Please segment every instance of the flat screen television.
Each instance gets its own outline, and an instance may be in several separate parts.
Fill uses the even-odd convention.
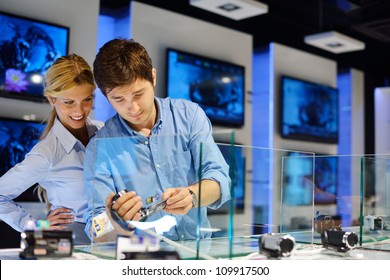
[[[230,168],[229,173],[231,180],[231,186],[233,189],[232,193],[234,197],[232,201],[228,201],[219,208],[215,210],[208,210],[208,214],[225,214],[229,213],[230,203],[233,202],[234,208],[234,213],[241,214],[244,212],[245,204],[245,183],[246,161],[244,151],[245,148],[238,145],[232,146],[227,143],[217,143],[220,150]]]
[[[39,138],[45,127],[46,124],[34,122],[14,119],[0,118],[0,177],[15,165],[23,160],[25,156],[38,141]],[[32,192],[35,185],[15,199],[17,201],[37,201],[37,196]]]
[[[168,48],[166,54],[166,63],[167,67],[166,76],[166,84],[167,96],[173,98],[181,98],[189,100],[199,104],[213,124],[230,127],[240,127],[244,125],[244,120],[245,106],[244,102],[245,92],[245,68],[235,64],[206,57],[190,53]]]
[[[280,109],[281,113],[281,135],[283,138],[327,143],[338,143],[339,123],[338,125],[339,113],[338,90],[331,87],[302,80],[287,76],[281,76],[281,105]]]
[[[41,102],[46,100],[43,97],[43,80],[46,71],[57,58],[68,53],[69,28],[55,24],[1,12],[0,13],[0,96]]]
[[[314,204],[318,205],[335,204],[338,192],[338,159],[336,156],[324,155],[309,156],[309,155],[296,152],[289,152],[283,159],[283,179],[282,186],[283,190],[282,201],[287,205],[293,206],[312,205],[313,203],[313,189],[314,191]]]

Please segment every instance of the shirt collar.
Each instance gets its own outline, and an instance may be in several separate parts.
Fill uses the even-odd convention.
[[[161,104],[161,100],[159,98],[155,97],[155,102],[157,110],[157,115],[156,122],[153,127],[152,130],[152,131],[157,127],[161,125],[162,121],[162,112],[161,108],[162,108]],[[117,117],[118,117],[121,123],[129,133],[132,136],[137,136],[138,134],[137,132],[133,130],[121,116],[117,113]]]
[[[60,143],[64,148],[67,153],[70,153],[74,147],[79,142],[81,146],[85,148],[78,139],[71,134],[58,119],[57,117],[54,122],[52,130],[55,135]],[[87,118],[87,128],[89,123],[90,125],[90,122]],[[91,134],[92,132],[93,131],[88,129],[88,133]]]

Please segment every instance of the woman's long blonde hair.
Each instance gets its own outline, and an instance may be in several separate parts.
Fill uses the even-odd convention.
[[[93,92],[96,87],[92,70],[88,63],[81,57],[75,54],[72,54],[58,58],[46,72],[44,86],[44,95],[46,98],[62,96],[63,92],[73,87],[86,84],[91,86],[91,92]],[[47,118],[45,129],[39,138],[42,140],[48,135],[54,124],[57,114],[56,109],[53,107]],[[44,201],[46,204],[46,211],[50,211],[51,205],[47,196],[46,190],[39,185],[36,189],[40,201]]]

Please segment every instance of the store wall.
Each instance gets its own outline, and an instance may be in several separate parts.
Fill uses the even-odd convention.
[[[364,153],[364,91],[364,74],[354,69],[350,69],[342,73],[338,73],[337,65],[335,61],[275,43],[271,43],[269,47],[255,51],[254,58],[256,62],[254,67],[253,114],[252,142],[254,146],[261,146],[276,149],[300,151],[329,155],[355,155]],[[285,139],[280,136],[280,95],[281,75],[286,75],[312,82],[329,86],[339,90],[339,144],[333,144]],[[272,165],[267,165],[260,161],[254,164],[255,182],[264,182],[253,185],[253,196],[258,205],[253,205],[257,209],[262,209],[263,216],[261,220],[278,224],[279,220],[281,187],[280,176],[281,166],[276,162]],[[353,157],[346,157],[349,161],[348,169],[342,169],[339,176],[339,183],[340,195],[350,196],[352,194],[357,194],[360,184],[356,175],[360,173],[358,161]],[[357,213],[353,203],[350,209],[344,210],[349,213]],[[336,207],[325,209],[331,213],[336,214]],[[267,172],[267,179],[263,178],[260,170]],[[351,220],[353,218],[350,214],[347,218]],[[274,186],[270,190],[269,185]]]

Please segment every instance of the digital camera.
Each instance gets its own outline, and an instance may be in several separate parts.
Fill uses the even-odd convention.
[[[295,240],[292,236],[288,235],[283,235],[272,233],[268,233],[270,234],[265,234],[259,237],[259,251],[269,257],[274,258],[290,256],[295,246]]]

